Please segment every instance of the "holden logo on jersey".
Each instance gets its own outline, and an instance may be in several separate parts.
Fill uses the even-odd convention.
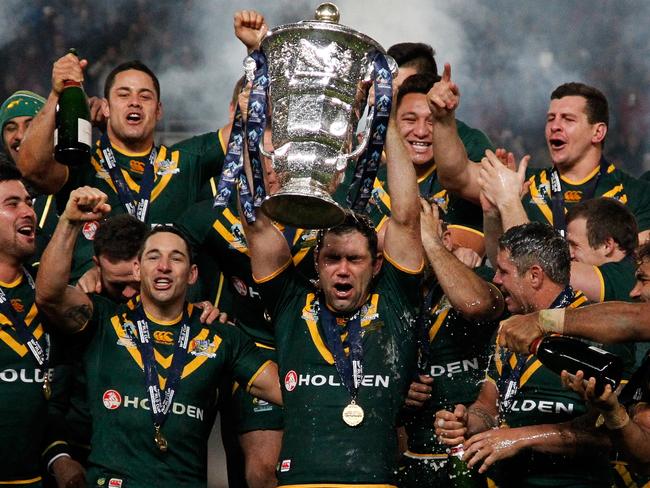
[[[173,331],[169,331],[157,330],[159,331],[154,331],[153,336],[155,342],[159,344],[166,345],[174,345]]]
[[[99,226],[98,222],[94,221],[90,221],[92,222],[87,222],[83,225],[82,229],[82,233],[84,237],[88,240],[94,240],[95,235],[97,230],[98,230]]]
[[[175,161],[169,160],[164,160],[159,162],[157,174],[161,176],[168,174],[175,174],[180,172],[179,167],[178,169]]]
[[[290,392],[294,390],[296,388],[298,379],[297,374],[294,370],[290,370],[285,376],[284,380],[285,388],[286,390]]]
[[[235,276],[234,275],[231,279],[233,286],[238,293],[242,296],[246,296],[248,291],[248,288],[245,282],[241,279]]]
[[[114,410],[120,407],[122,400],[120,393],[115,390],[108,390],[104,392],[102,400],[105,407],[110,410]]]

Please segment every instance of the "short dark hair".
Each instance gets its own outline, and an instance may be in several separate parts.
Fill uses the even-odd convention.
[[[650,242],[645,242],[636,250],[635,255],[635,259],[638,267],[642,264],[644,260],[650,260]]]
[[[570,278],[570,253],[568,243],[560,233],[548,225],[538,222],[531,222],[509,228],[499,239],[499,248],[504,251],[508,251],[519,275],[523,274],[534,265],[540,266],[544,272],[554,283],[565,286],[569,284]]]
[[[399,107],[403,98],[408,94],[417,93],[426,95],[437,80],[435,77],[425,74],[415,74],[405,79],[398,90],[397,95],[396,106]]]
[[[120,64],[113,69],[109,74],[106,79],[104,87],[104,97],[108,100],[110,91],[114,83],[117,74],[129,70],[135,70],[143,72],[151,78],[153,82],[158,100],[159,102],[161,98],[161,93],[160,84],[158,79],[151,69],[139,60],[132,60]]]
[[[550,100],[563,98],[569,96],[579,96],[585,98],[586,102],[586,111],[587,119],[590,124],[603,123],[607,126],[609,125],[609,113],[607,97],[597,88],[578,82],[570,82],[558,86],[551,94]]]
[[[3,154],[0,158],[0,182],[15,180],[22,180],[22,175],[20,171],[11,161],[7,156]]]
[[[373,263],[376,261],[378,249],[378,238],[373,223],[367,215],[355,212],[351,210],[345,210],[345,216],[343,222],[336,226],[326,229],[318,230],[315,251],[315,256],[317,257],[322,248],[323,241],[327,234],[342,235],[352,232],[359,232],[366,238]]]
[[[122,261],[131,260],[137,256],[147,231],[147,225],[136,218],[128,214],[121,214],[107,218],[101,222],[93,240],[93,245],[95,256],[99,258],[101,256],[105,257],[112,261]]]
[[[415,69],[418,74],[427,74],[436,77],[438,73],[435,58],[435,51],[430,45],[422,43],[404,42],[395,44],[388,49],[387,54],[394,58],[399,67],[410,67]]]
[[[605,243],[610,236],[628,256],[632,254],[638,245],[638,228],[634,215],[623,203],[611,198],[601,197],[582,201],[569,207],[566,217],[567,224],[578,218],[584,218],[586,222],[587,236],[590,247],[595,248]]]
[[[143,254],[146,243],[149,238],[159,233],[169,233],[174,234],[181,238],[185,243],[187,248],[189,260],[191,265],[196,263],[196,256],[191,242],[182,230],[172,224],[159,224],[150,229],[143,238],[140,248],[137,253],[138,259],[141,259]]]

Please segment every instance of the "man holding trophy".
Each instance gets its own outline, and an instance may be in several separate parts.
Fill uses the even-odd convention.
[[[377,250],[377,235],[365,215],[338,208],[326,195],[321,202],[316,200],[328,167],[344,167],[347,159],[362,151],[350,148],[353,132],[348,125],[356,122],[360,106],[357,90],[363,85],[363,73],[350,73],[384,50],[372,40],[335,22],[336,15],[328,11],[325,21],[321,12],[317,20],[282,26],[272,31],[262,43],[271,85],[274,157],[282,187],[250,219],[242,218],[254,277],[274,324],[285,409],[285,428],[278,468],[279,486],[393,486],[396,441],[395,422],[411,378],[410,370],[415,358],[415,321],[419,295],[419,281],[423,263],[419,224],[420,207],[414,169],[392,117],[380,131],[385,141],[393,213],[385,235],[383,257]],[[282,223],[308,228],[321,228],[315,252],[317,286],[303,279],[294,267],[286,239],[266,213]],[[377,116],[386,105],[381,84],[392,92],[391,79],[384,74],[375,78]],[[327,79],[319,84],[327,88],[323,95],[310,96],[323,73]],[[366,168],[360,168],[360,187],[368,177]],[[371,148],[378,135],[367,136]]]

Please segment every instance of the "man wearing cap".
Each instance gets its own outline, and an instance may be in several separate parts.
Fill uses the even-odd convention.
[[[45,98],[33,92],[25,90],[18,90],[4,101],[0,107],[0,125],[2,136],[1,145],[8,158],[16,165],[18,160],[21,143],[32,120],[45,104]],[[45,235],[51,235],[57,223],[57,218],[52,195],[46,195],[36,196],[32,188],[28,187],[28,191],[35,197],[34,210],[36,212],[38,228],[44,231]]]

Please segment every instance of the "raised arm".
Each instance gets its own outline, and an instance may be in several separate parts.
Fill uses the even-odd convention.
[[[427,257],[445,294],[454,308],[467,317],[478,320],[492,320],[500,316],[503,310],[503,297],[497,288],[480,277],[471,269],[460,261],[445,247],[438,230],[440,225],[438,207],[430,204],[425,200],[421,199],[422,212],[421,217],[422,242]]]
[[[106,202],[107,196],[96,188],[82,187],[71,192],[68,202],[51,239],[42,256],[36,283],[36,301],[39,309],[48,316],[53,324],[65,332],[75,332],[83,329],[92,315],[93,305],[89,297],[79,289],[68,285],[74,246],[82,225],[86,222],[100,219],[110,212],[110,207]]]
[[[32,121],[21,144],[17,165],[24,177],[28,181],[39,191],[46,194],[53,194],[59,191],[66,182],[68,175],[68,168],[54,159],[54,138],[56,106],[63,88],[63,80],[83,81],[83,70],[87,64],[87,60],[79,60],[74,54],[67,54],[55,62],[52,71],[52,88],[44,106]]]
[[[388,223],[384,240],[384,251],[397,265],[410,270],[419,270],[423,264],[422,247],[420,233],[420,215],[419,192],[417,184],[415,170],[398,130],[393,105],[393,112],[389,119],[386,144],[387,176],[392,208],[391,218]]]
[[[460,93],[458,87],[451,79],[451,69],[450,64],[446,62],[441,80],[433,85],[427,96],[433,119],[433,137],[432,141],[433,157],[436,162],[438,179],[444,188],[459,195],[463,198],[478,203],[480,189],[478,183],[478,167],[469,160],[464,146],[458,135],[455,117],[455,111],[459,105],[460,99]]]
[[[613,343],[643,341],[650,341],[650,303],[632,303],[613,301],[586,306],[574,309],[562,309],[544,310],[525,315],[516,315],[502,322],[499,334],[499,343],[515,352],[528,352],[530,345],[534,339],[548,333],[557,333],[586,338],[603,343]]]

